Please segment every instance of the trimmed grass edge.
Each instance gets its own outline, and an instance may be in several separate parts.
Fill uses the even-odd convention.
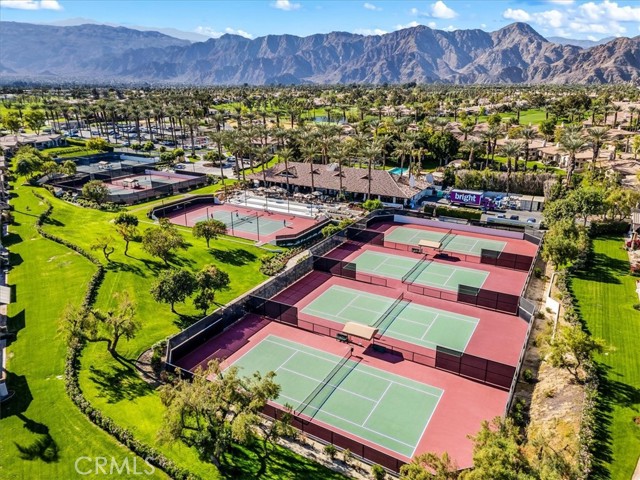
[[[79,342],[68,345],[65,363],[65,391],[76,407],[94,424],[150,464],[166,473],[169,477],[179,480],[198,480],[198,476],[179,466],[149,445],[136,439],[131,431],[118,425],[110,418],[104,415],[86,399],[79,385],[80,356],[84,347],[83,343]],[[45,198],[37,192],[31,192],[48,207],[36,220],[36,230],[44,238],[55,242],[75,251],[98,267],[90,281],[83,302],[83,307],[88,308],[94,303],[100,286],[104,278],[104,268],[98,259],[79,246],[44,231],[42,226],[53,212],[53,205]]]

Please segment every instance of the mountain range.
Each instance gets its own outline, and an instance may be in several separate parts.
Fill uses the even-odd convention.
[[[94,83],[131,83],[211,85],[268,84],[409,83],[595,83],[640,82],[640,38],[619,38],[586,49],[575,45],[550,42],[526,23],[514,23],[491,33],[480,30],[460,30],[449,32],[418,26],[382,35],[366,36],[343,32],[336,32],[300,37],[289,35],[270,35],[253,39],[227,34],[215,39],[194,43],[157,32],[94,24],[71,26],[40,25],[0,21],[0,79],[5,83],[18,80],[71,81]]]

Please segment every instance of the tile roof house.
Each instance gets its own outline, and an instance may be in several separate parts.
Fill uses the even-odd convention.
[[[32,146],[39,150],[41,149],[62,146],[66,144],[66,138],[58,134],[48,135],[21,134],[19,135],[8,135],[0,137],[0,146],[6,153],[13,154],[19,147],[27,145]]]
[[[421,178],[395,175],[386,170],[371,170],[371,196],[387,203],[400,203],[406,205],[414,204],[419,199],[431,193],[432,185]],[[287,187],[287,177],[289,185],[298,189],[311,191],[312,182],[310,163],[289,162],[286,170],[284,163],[280,163],[266,170],[266,187],[274,186]],[[366,200],[369,186],[368,169],[351,167],[342,167],[342,189],[345,194],[349,194],[356,200]],[[323,165],[313,163],[313,183],[315,191],[321,191],[327,195],[336,196],[340,190],[340,172],[337,164]],[[247,178],[264,185],[263,173],[253,173]]]

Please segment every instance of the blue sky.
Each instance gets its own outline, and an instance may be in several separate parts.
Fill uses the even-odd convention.
[[[167,27],[217,37],[225,33],[233,33],[252,38],[269,34],[287,33],[302,36],[333,31],[345,31],[364,34],[380,34],[419,24],[445,30],[476,28],[492,31],[515,21],[526,21],[544,36],[562,36],[579,39],[598,39],[611,36],[640,36],[640,0],[412,0],[369,0],[365,1],[345,0],[240,0],[233,1],[215,0],[88,0],[0,0],[0,19],[7,21],[18,21],[38,23],[52,23],[74,18],[81,18],[127,26],[137,25],[162,28]]]

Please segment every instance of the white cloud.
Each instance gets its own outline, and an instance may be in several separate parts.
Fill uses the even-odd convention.
[[[430,21],[432,22],[428,22],[427,26],[432,29],[436,29],[437,27],[437,26],[436,22]]]
[[[376,35],[383,35],[389,32],[386,31],[381,29],[374,28],[376,29],[355,29],[353,33],[367,36]]]
[[[487,28],[487,25],[485,23],[481,23],[480,26],[481,29],[483,29]]]
[[[197,26],[195,30],[193,30],[197,33],[208,36],[213,38],[217,38],[223,35],[225,33],[217,31],[210,27],[201,26]]]
[[[557,4],[559,8],[538,12],[528,12],[522,9],[506,9],[503,13],[504,18],[520,21],[531,22],[544,31],[551,30],[555,35],[566,36],[572,36],[577,35],[581,38],[586,38],[587,34],[614,35],[624,35],[628,29],[623,25],[626,21],[640,23],[640,7],[630,6],[621,6],[614,1],[604,0],[599,2],[591,1],[574,7],[572,2],[561,0],[551,2]]]
[[[400,24],[399,24],[395,26],[395,30],[399,30],[403,29],[416,27],[420,25],[418,22],[414,21],[404,25]]]
[[[518,22],[525,22],[531,20],[531,15],[523,9],[513,9],[509,8],[503,12],[503,18],[508,19],[514,20]]]
[[[291,3],[290,0],[276,0],[275,2],[271,4],[272,7],[278,9],[286,11],[290,11],[299,9],[302,6],[298,3]]]
[[[218,38],[225,34],[225,33],[229,34],[238,35],[252,40],[255,36],[241,29],[235,29],[228,27],[223,30],[225,31],[218,31],[210,27],[198,26],[195,30],[195,32],[204,35],[208,36],[212,38]]]
[[[576,1],[574,0],[546,0],[550,3],[552,3],[560,5],[570,5],[574,3]]]
[[[457,28],[452,25],[450,25],[443,30],[450,32],[457,30]]]
[[[0,8],[5,8],[25,10],[62,10],[63,8],[61,4],[56,0],[0,0]]]
[[[239,29],[235,29],[228,27],[226,28],[225,29],[225,33],[237,35],[244,37],[244,38],[253,39],[254,37],[253,35],[243,30]]]
[[[442,0],[438,0],[438,1],[431,5],[431,11],[430,9],[431,16],[435,18],[448,19],[454,18],[458,16],[457,12],[447,6]]]
[[[382,9],[382,8],[367,2],[363,4],[363,7],[368,10],[377,11],[381,11]]]

